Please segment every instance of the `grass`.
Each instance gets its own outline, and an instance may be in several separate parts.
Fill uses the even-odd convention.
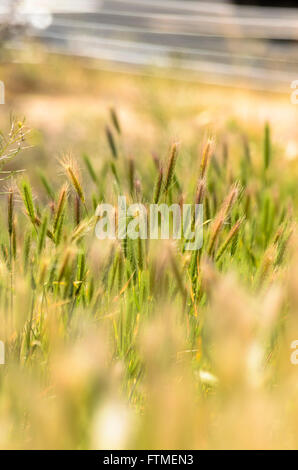
[[[0,367],[0,448],[169,448],[297,448],[297,367],[291,363],[291,343],[297,339],[297,237],[295,223],[297,212],[296,163],[285,163],[280,146],[275,144],[270,122],[264,122],[262,128],[246,132],[235,125],[208,132],[208,138],[195,133],[179,143],[163,130],[152,155],[146,136],[132,148],[128,129],[118,110],[113,106],[98,131],[103,138],[99,157],[80,148],[63,153],[57,161],[48,153],[46,162],[50,170],[34,172],[32,162],[26,163],[26,123],[13,121],[9,136],[1,140],[1,158],[19,153],[18,164],[26,167],[26,176],[12,172],[14,159],[4,174],[0,247],[0,337],[6,345],[6,365]],[[185,251],[185,240],[145,240],[99,241],[95,235],[95,209],[99,202],[117,203],[117,195],[126,195],[128,202],[157,203],[204,203],[204,243],[200,251]]]

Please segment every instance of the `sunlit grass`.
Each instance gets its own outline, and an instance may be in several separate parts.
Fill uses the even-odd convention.
[[[35,150],[25,149],[36,137],[28,135],[23,122],[14,121],[10,135],[2,138],[0,159],[11,151],[12,161],[3,170],[1,210],[0,265],[0,338],[6,346],[6,366],[0,366],[0,448],[296,448],[298,435],[297,366],[291,363],[291,343],[298,338],[297,305],[297,238],[295,222],[297,213],[297,166],[283,157],[288,141],[277,144],[270,122],[263,121],[262,126],[240,125],[228,115],[220,126],[208,116],[208,127],[188,120],[189,128],[177,136],[166,121],[176,109],[173,103],[152,102],[146,116],[154,131],[147,136],[145,123],[141,139],[142,120],[136,125],[137,140],[133,139],[135,121],[125,121],[121,107],[105,106],[105,118],[92,129],[92,139],[100,141],[96,155],[88,150],[89,140],[66,150],[63,145],[58,155],[50,153],[48,144],[38,142]],[[185,251],[185,240],[98,240],[94,232],[96,204],[104,202],[116,205],[118,195],[126,195],[128,202],[157,203],[202,203],[204,207],[204,242],[201,250]],[[77,128],[75,119],[69,135],[62,126],[67,147]],[[26,169],[26,175],[13,172],[14,166]],[[37,170],[35,163],[34,151],[40,152]]]

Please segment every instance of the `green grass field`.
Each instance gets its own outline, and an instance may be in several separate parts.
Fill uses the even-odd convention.
[[[134,449],[297,448],[298,432],[297,374],[292,343],[298,338],[297,249],[298,168],[295,158],[286,158],[297,135],[287,135],[285,129],[295,129],[295,122],[279,122],[284,98],[244,97],[241,93],[155,79],[124,77],[82,70],[78,64],[51,58],[49,66],[2,66],[3,79],[8,81],[8,105],[1,113],[2,133],[0,155],[2,165],[0,261],[0,338],[5,344],[6,364],[0,366],[0,448]],[[100,241],[94,234],[96,205],[104,201],[116,205],[118,195],[125,195],[129,202],[202,203],[204,207],[204,242],[201,250],[185,252],[185,240]],[[15,109],[18,115],[9,128],[9,109]],[[248,119],[237,114],[237,104],[242,110],[246,102]],[[62,69],[74,75],[63,85]],[[89,89],[95,97],[85,98]],[[29,115],[25,123],[20,113]],[[263,119],[262,106],[268,111]]]

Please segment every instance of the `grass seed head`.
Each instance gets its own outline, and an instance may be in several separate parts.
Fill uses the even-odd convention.
[[[155,187],[154,196],[153,200],[154,204],[157,204],[159,201],[161,193],[163,180],[163,168],[161,167],[160,166],[159,171],[158,178]]]
[[[214,142],[212,138],[208,138],[203,150],[201,162],[201,175],[200,173],[201,178],[204,178],[206,174],[210,159],[211,155],[213,150]]]
[[[55,212],[55,216],[53,226],[53,233],[55,234],[60,221],[67,196],[68,185],[66,182],[62,187],[59,194],[59,197],[56,210]]]
[[[110,114],[111,120],[115,129],[120,136],[121,134],[121,128],[118,116],[116,111],[114,107],[110,108]]]
[[[171,185],[175,169],[176,162],[178,154],[178,143],[174,142],[171,148],[170,155],[168,163],[167,174],[166,174],[164,191],[167,192],[169,189]]]
[[[28,216],[33,224],[34,225],[36,224],[36,220],[35,211],[32,194],[31,188],[30,184],[26,181],[23,181],[21,187],[21,193],[23,200],[27,213]]]
[[[70,183],[79,197],[83,204],[85,204],[85,198],[82,186],[80,179],[79,169],[77,163],[70,155],[66,155],[65,157],[60,160],[60,162]]]
[[[200,179],[198,183],[197,188],[195,200],[195,204],[202,204],[202,202],[203,202],[206,190],[206,183],[205,179]]]
[[[117,147],[115,141],[114,136],[109,126],[106,126],[106,135],[109,147],[111,151],[113,158],[116,159],[118,158],[118,154]]]

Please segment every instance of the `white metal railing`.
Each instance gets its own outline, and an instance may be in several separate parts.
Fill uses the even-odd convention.
[[[34,1],[20,2],[18,9],[13,10],[13,20],[26,25],[28,36],[42,41],[50,49],[58,52],[100,59],[112,62],[145,66],[156,65],[165,68],[169,66],[211,74],[228,78],[247,77],[248,79],[273,83],[285,84],[298,77],[298,10],[294,9],[249,7],[236,6],[226,1],[218,2],[163,0],[39,0],[38,4]],[[7,6],[3,2],[0,7],[0,18],[7,16]]]

